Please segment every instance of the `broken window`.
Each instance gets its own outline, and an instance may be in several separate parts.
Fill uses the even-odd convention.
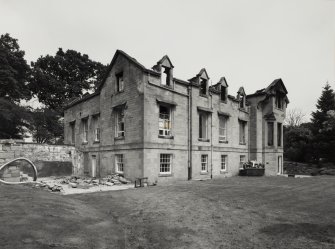
[[[240,155],[240,168],[243,168],[243,165],[246,161],[246,156],[244,155]]]
[[[170,71],[171,69],[167,67],[161,66],[161,84],[163,85],[170,86]]]
[[[123,154],[116,154],[116,158],[115,156],[116,162],[116,171],[119,173],[123,173],[124,171],[124,159]]]
[[[246,144],[246,131],[244,130],[246,130],[245,126],[246,128],[246,122],[241,120],[239,120],[239,143],[242,144]]]
[[[207,80],[205,79],[200,79],[200,94],[202,95],[206,95],[207,93]]]
[[[171,136],[171,108],[168,107],[163,105],[160,105],[159,108],[159,135],[162,136]]]
[[[274,144],[274,124],[273,122],[269,122],[267,123],[268,131],[268,146],[273,146]]]
[[[117,92],[122,92],[124,89],[124,83],[123,76],[123,72],[120,73],[119,72],[116,76],[117,82]]]
[[[84,118],[86,119],[82,119],[83,134],[82,136],[83,142],[87,142],[88,140],[88,118]]]
[[[203,172],[207,172],[208,164],[208,155],[201,155],[201,171]]]
[[[227,98],[227,88],[223,86],[221,86],[221,88],[220,97],[221,101],[226,102]]]
[[[71,122],[70,124],[71,138],[71,143],[74,144],[75,144],[75,122]]]
[[[160,174],[171,174],[171,154],[160,154]]]
[[[95,115],[96,116],[93,116],[94,132],[94,140],[95,142],[99,142],[100,140],[100,125],[99,123],[100,119],[99,115]]]
[[[124,108],[118,108],[116,111],[116,137],[123,137],[125,136],[125,132],[124,117]]]
[[[220,115],[219,118],[219,141],[222,142],[226,142],[227,140],[227,117]]]
[[[227,169],[227,155],[221,155],[221,171],[226,171]]]
[[[199,112],[199,138],[202,139],[207,139],[207,126],[208,114],[204,112]]]
[[[275,101],[276,108],[281,109],[283,109],[283,99],[280,93],[281,92],[277,92],[276,94]]]
[[[240,95],[239,103],[239,107],[243,109],[245,106],[245,96],[244,95]]]
[[[281,123],[277,123],[277,145],[278,147],[282,146],[282,125]]]

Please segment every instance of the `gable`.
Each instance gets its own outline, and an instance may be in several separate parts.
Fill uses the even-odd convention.
[[[172,68],[174,67],[171,61],[167,55],[165,55],[161,60],[157,62],[157,64],[161,64],[163,66],[168,68]]]
[[[196,75],[198,76],[203,79],[204,79],[208,80],[209,78],[207,72],[205,68],[201,69],[200,72]]]
[[[219,82],[218,82],[222,87],[226,87],[227,89],[228,85],[227,82],[225,78],[226,77],[221,77]]]

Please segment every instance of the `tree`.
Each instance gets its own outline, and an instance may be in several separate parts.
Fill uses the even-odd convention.
[[[9,99],[14,102],[19,102],[22,98],[27,100],[31,98],[31,93],[28,86],[27,81],[30,72],[30,68],[25,59],[24,58],[25,52],[20,49],[17,39],[12,38],[7,32],[5,35],[1,35],[0,40],[0,97],[5,97]]]
[[[287,111],[285,121],[284,120],[285,126],[290,127],[295,127],[300,126],[303,122],[306,115],[301,111],[303,110],[297,109],[291,109]]]
[[[27,100],[31,98],[31,93],[27,83],[27,79],[30,73],[30,68],[25,59],[24,58],[25,52],[20,49],[17,39],[12,38],[8,33],[0,36],[0,138],[22,138],[24,134],[25,129],[29,126],[27,122],[29,119],[29,113],[27,109],[19,105],[19,101],[23,99]]]
[[[61,113],[66,103],[73,98],[81,97],[83,94],[83,90],[89,91],[94,89],[96,85],[102,78],[106,70],[106,66],[98,62],[93,61],[86,55],[73,50],[67,50],[65,53],[60,47],[55,56],[48,55],[40,58],[34,63],[32,63],[32,76],[30,80],[33,93],[37,95],[39,101],[46,105],[46,107]]]
[[[331,113],[335,110],[335,95],[333,90],[329,84],[327,83],[324,88],[321,95],[316,104],[317,110],[314,112],[312,112],[312,132],[314,137],[313,142],[314,147],[313,150],[317,159],[323,158],[331,161],[335,162],[334,147],[335,149],[335,129],[331,128],[332,121],[332,117]]]
[[[45,109],[37,109],[33,111],[31,117],[32,116],[30,129],[29,129],[33,136],[33,139],[38,143],[57,143],[63,136],[63,125],[59,116],[55,111],[49,109],[43,108]]]

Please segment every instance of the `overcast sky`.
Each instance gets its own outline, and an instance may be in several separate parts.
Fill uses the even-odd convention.
[[[229,85],[229,94],[236,95],[239,86],[243,86],[248,94],[265,87],[277,78],[282,78],[289,92],[290,108],[300,108],[309,115],[315,108],[315,104],[327,80],[335,89],[335,0],[208,0],[204,1],[188,0],[172,0],[112,1],[56,0],[52,1],[42,0],[17,1],[13,0],[0,0],[0,34],[7,32],[19,40],[19,44],[26,53],[27,62],[36,60],[39,56],[49,54],[54,55],[58,48],[73,49],[87,54],[93,59],[106,64],[110,62],[116,50],[121,49],[149,68],[155,64],[166,53],[174,65],[174,76],[186,80],[192,77],[205,66],[213,84],[217,83],[220,77],[225,76]]]

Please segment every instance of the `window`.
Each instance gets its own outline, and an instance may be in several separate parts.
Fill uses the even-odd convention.
[[[207,172],[208,160],[208,155],[201,155],[201,172]]]
[[[245,132],[246,122],[241,120],[239,120],[239,143],[242,144],[246,144]]]
[[[278,147],[282,146],[282,125],[281,123],[277,123],[277,145]]]
[[[200,79],[200,94],[202,95],[206,95],[207,93],[207,80],[205,79]]]
[[[171,69],[167,67],[161,66],[161,84],[163,85],[170,86],[170,71]]]
[[[171,110],[170,108],[166,106],[160,105],[159,108],[159,135],[162,136],[171,136]]]
[[[83,142],[87,142],[88,140],[88,118],[84,118],[86,119],[82,119],[83,131],[83,135],[82,133],[83,137]]]
[[[219,118],[219,141],[222,142],[226,142],[227,140],[227,117],[220,115]]]
[[[221,171],[226,171],[227,169],[227,155],[221,155]]]
[[[240,155],[240,168],[243,168],[243,165],[246,161],[246,156],[244,155]]]
[[[277,92],[276,94],[275,101],[275,106],[279,109],[283,109],[283,99],[280,93],[281,92]]]
[[[116,137],[124,137],[125,135],[124,118],[124,108],[118,108],[116,114]]]
[[[244,95],[240,95],[240,99],[238,100],[240,100],[239,105],[239,107],[243,109],[245,106],[245,96]]]
[[[160,174],[171,174],[171,154],[160,154]]]
[[[124,171],[124,159],[123,154],[116,154],[115,161],[116,159],[116,171],[119,173],[123,173]]]
[[[94,140],[95,142],[99,142],[100,140],[100,126],[99,122],[100,118],[99,115],[94,115],[96,116],[93,116],[94,133]]]
[[[123,72],[120,73],[119,72],[116,76],[117,82],[117,92],[122,92],[124,89],[124,83],[123,76]]]
[[[221,86],[221,88],[220,97],[221,101],[226,102],[227,98],[227,88],[223,86]]]
[[[207,124],[208,114],[204,112],[199,112],[199,138],[202,139],[207,139]]]
[[[268,122],[267,124],[268,130],[267,135],[268,133],[268,146],[273,146],[274,144],[274,123],[272,122]]]
[[[70,124],[71,138],[71,143],[74,144],[75,144],[75,122],[71,122]]]

